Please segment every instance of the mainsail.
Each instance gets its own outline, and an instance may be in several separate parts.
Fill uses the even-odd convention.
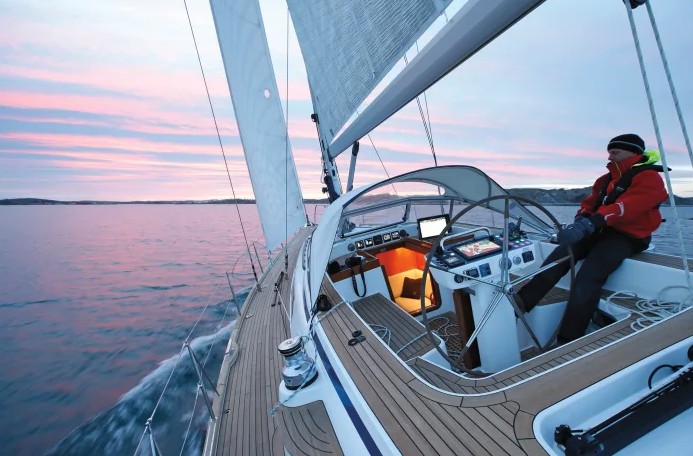
[[[268,251],[274,249],[306,221],[301,191],[291,149],[288,144],[287,131],[258,0],[210,0],[211,7],[239,131]]]
[[[287,0],[296,32],[301,48],[313,97],[314,109],[318,113],[321,138],[329,144],[360,105],[395,64],[453,0],[330,0]]]
[[[360,115],[353,123],[348,126],[330,146],[330,156],[334,158],[400,109],[417,96],[489,43],[546,0],[469,0],[462,8],[436,36],[405,68]]]

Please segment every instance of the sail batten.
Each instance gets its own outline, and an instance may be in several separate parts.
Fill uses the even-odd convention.
[[[319,126],[322,139],[329,144],[360,105],[414,43],[453,0],[398,0],[395,5],[389,0],[287,0],[296,32],[305,62],[308,77],[313,96],[314,107],[319,116]]]
[[[301,191],[292,152],[288,142],[286,126],[258,0],[210,0],[216,30],[240,136],[261,222],[267,249],[272,250],[285,241],[286,237],[305,224],[306,220]]]
[[[509,28],[520,19],[546,0],[469,0],[462,8],[448,23],[394,79],[364,111],[329,146],[330,156],[334,158],[387,119],[408,103]]]

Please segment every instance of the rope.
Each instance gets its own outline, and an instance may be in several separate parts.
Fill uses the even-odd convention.
[[[205,88],[218,139],[224,162],[234,201],[247,250],[251,261],[251,265],[256,282],[259,283],[253,260],[251,254],[247,237],[240,212],[238,203],[230,173],[217,122],[208,86],[195,36],[186,0],[183,0],[190,29],[195,49]]]
[[[633,310],[629,309],[628,312],[617,314],[617,317],[631,313],[641,316],[629,326],[635,331],[641,330],[653,324],[673,316],[688,308],[693,307],[693,293],[688,294],[685,298],[680,301],[670,301],[663,299],[663,294],[667,291],[674,289],[681,289],[688,290],[687,286],[676,285],[662,288],[655,299],[640,299],[636,301],[635,306],[637,310]],[[610,295],[606,300],[607,303],[621,307],[611,300],[617,297],[639,299],[636,293],[628,291],[618,291]]]
[[[689,290],[693,294],[693,282],[688,265],[688,260],[683,238],[682,230],[674,197],[674,193],[667,163],[666,154],[662,143],[662,139],[656,114],[652,95],[640,45],[636,25],[633,16],[632,8],[629,1],[624,1],[627,11],[636,50],[647,97],[650,111],[659,149],[661,153],[661,156],[670,203],[673,214],[679,242],[682,254],[683,265],[685,272]]]
[[[380,335],[378,333],[382,331],[384,335],[380,337],[384,339],[383,340],[387,339],[385,344],[389,347],[391,340],[392,334],[391,330],[387,327],[382,325],[374,324],[369,324],[369,327],[373,330],[376,335]]]

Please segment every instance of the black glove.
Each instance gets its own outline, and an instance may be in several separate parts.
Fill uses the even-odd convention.
[[[590,217],[590,214],[589,214],[585,212],[580,212],[582,213],[578,213],[574,218],[574,223],[577,222],[582,219]]]
[[[594,223],[588,218],[581,218],[581,219],[568,226],[558,234],[558,240],[561,245],[571,245],[594,233],[595,229]]]

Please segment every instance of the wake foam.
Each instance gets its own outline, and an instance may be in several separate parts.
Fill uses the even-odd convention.
[[[175,355],[159,364],[157,368],[140,381],[138,385],[123,395],[115,405],[79,426],[47,453],[47,456],[119,455],[132,456],[143,433],[145,423],[150,416],[179,355]],[[197,389],[198,377],[186,349],[173,375],[154,417],[152,426],[156,441],[163,454],[170,455],[182,454],[196,456],[201,454],[208,416],[200,391],[189,435],[182,453],[181,448],[191,415]],[[214,346],[204,369],[215,383],[223,358],[225,348],[235,320],[214,333],[196,338],[190,344],[197,358],[203,362],[214,342]],[[148,437],[144,438],[138,455],[150,455]],[[210,395],[215,394],[208,388]]]

